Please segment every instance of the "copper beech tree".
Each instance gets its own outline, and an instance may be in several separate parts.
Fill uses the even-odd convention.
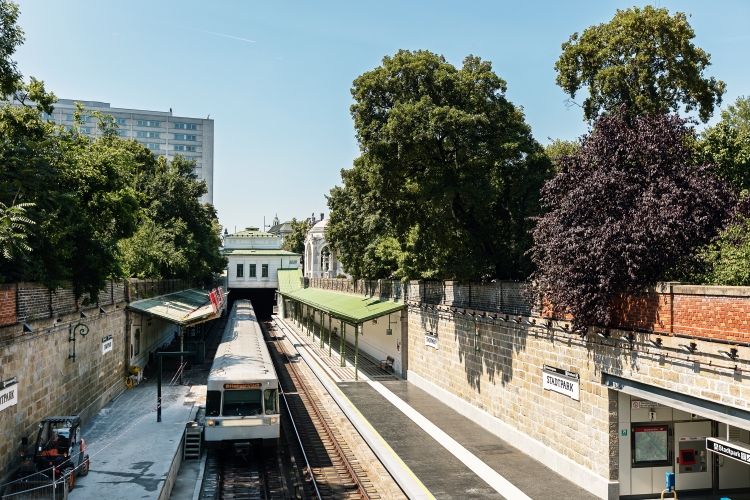
[[[636,291],[661,279],[683,259],[713,239],[725,223],[735,203],[735,196],[727,183],[717,178],[714,165],[696,162],[689,144],[694,132],[690,122],[673,115],[661,114],[631,118],[629,124],[623,107],[619,113],[599,118],[590,133],[582,137],[579,150],[557,159],[559,171],[541,190],[541,202],[548,213],[537,218],[533,232],[534,246],[530,252],[537,269],[532,276],[532,288],[538,300],[551,304],[556,314],[571,314],[576,326],[610,324],[613,299],[620,293]]]

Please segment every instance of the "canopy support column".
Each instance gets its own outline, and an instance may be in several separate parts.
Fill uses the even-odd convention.
[[[321,309],[320,314],[320,329],[319,333],[320,337],[320,349],[322,350],[324,346],[324,342],[323,338],[324,332],[324,323],[323,312]]]
[[[331,357],[332,337],[332,317],[329,311],[329,320],[328,341],[328,356]]]
[[[355,324],[355,348],[354,361],[355,381],[359,380],[358,379],[358,342],[359,324]]]
[[[340,367],[345,367],[345,341],[346,327],[346,323],[342,320],[342,325],[340,337]]]

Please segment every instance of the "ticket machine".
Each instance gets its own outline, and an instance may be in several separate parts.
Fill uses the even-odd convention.
[[[712,488],[712,462],[706,447],[706,437],[711,435],[711,421],[699,421],[697,422],[674,423],[675,455],[675,479],[677,491]]]

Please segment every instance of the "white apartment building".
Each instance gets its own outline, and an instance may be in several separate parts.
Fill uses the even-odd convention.
[[[225,235],[223,254],[228,258],[227,285],[229,290],[244,289],[270,289],[274,290],[278,288],[278,269],[296,269],[300,267],[301,255],[281,249],[281,236],[261,231],[256,227],[249,227],[242,231]]]
[[[208,119],[174,116],[171,109],[167,112],[153,111],[111,107],[109,103],[90,101],[60,99],[55,105],[54,113],[43,117],[53,121],[58,125],[72,126],[77,101],[85,106],[86,111],[99,111],[113,116],[118,124],[120,137],[134,139],[153,151],[155,155],[166,156],[169,161],[177,154],[196,160],[195,172],[198,178],[206,182],[207,192],[201,199],[201,203],[213,203],[214,120]],[[88,119],[81,129],[82,133],[94,135],[99,134],[94,117]]]

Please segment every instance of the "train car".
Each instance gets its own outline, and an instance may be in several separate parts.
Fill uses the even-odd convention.
[[[280,421],[278,391],[278,379],[260,326],[250,300],[239,300],[234,303],[207,381],[206,424],[204,428],[204,438],[207,448],[233,448],[239,452],[246,452],[253,446],[276,446],[280,435]]]

